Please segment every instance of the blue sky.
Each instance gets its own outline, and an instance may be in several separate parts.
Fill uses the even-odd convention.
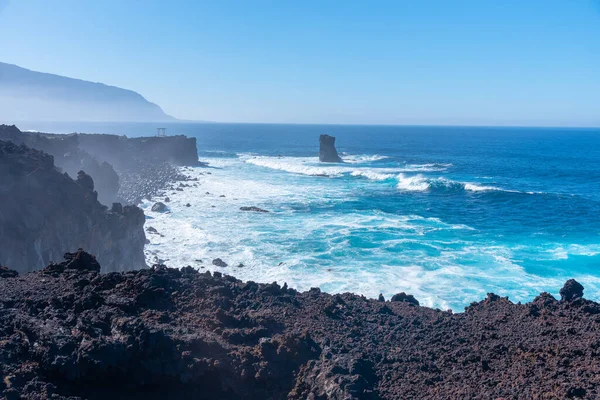
[[[0,0],[0,61],[16,64],[30,69],[84,79],[132,89],[162,106],[166,112],[180,118],[232,122],[506,125],[600,126],[600,0],[501,0],[291,1],[263,1],[53,0]]]

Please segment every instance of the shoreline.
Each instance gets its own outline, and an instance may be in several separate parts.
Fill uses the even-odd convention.
[[[418,306],[409,295],[399,294],[390,301],[370,299],[354,294],[329,295],[315,288],[301,293],[284,285],[244,282],[220,273],[200,273],[192,268],[174,269],[159,265],[137,271],[99,274],[100,267],[93,257],[82,251],[66,255],[66,261],[48,266],[44,270],[18,275],[6,269],[0,269],[0,369],[5,378],[0,384],[0,392],[9,398],[68,398],[104,399],[113,396],[154,399],[172,396],[179,398],[252,399],[256,398],[423,399],[487,397],[496,398],[550,397],[555,398],[593,398],[599,395],[600,375],[590,358],[597,357],[600,338],[600,304],[581,298],[583,288],[572,280],[563,286],[561,301],[544,292],[528,304],[515,304],[492,293],[459,314]]]

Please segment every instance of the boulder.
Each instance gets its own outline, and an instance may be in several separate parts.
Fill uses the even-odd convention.
[[[324,134],[326,135],[320,135],[319,140],[320,147],[319,154],[319,162],[329,162],[338,163],[343,162],[339,156],[335,147],[335,137],[331,136]]]
[[[405,292],[401,292],[392,296],[391,301],[394,302],[405,302],[416,305],[418,306],[419,304],[418,300],[415,299],[413,295],[407,294]]]
[[[572,301],[583,298],[583,293],[584,287],[574,279],[568,280],[560,291],[561,301]]]
[[[226,267],[229,265],[222,260],[223,259],[217,258],[212,261],[213,266],[214,265],[220,267]]]
[[[152,206],[151,211],[158,212],[163,212],[167,211],[168,208],[167,207],[164,203],[160,202],[157,202]]]

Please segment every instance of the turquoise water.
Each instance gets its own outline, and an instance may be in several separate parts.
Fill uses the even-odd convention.
[[[198,137],[199,158],[212,164],[211,175],[199,175],[201,170],[194,171],[202,186],[171,195],[171,215],[154,215],[150,210],[148,223],[166,235],[152,238],[147,253],[150,262],[155,256],[174,266],[191,264],[200,268],[219,256],[231,265],[244,264],[244,268],[230,267],[224,271],[246,279],[285,282],[302,290],[316,285],[329,292],[355,291],[374,298],[381,292],[387,297],[403,290],[411,293],[425,305],[459,310],[491,291],[517,301],[529,301],[542,290],[556,294],[566,279],[575,278],[585,286],[585,297],[600,300],[600,130],[581,129],[266,125],[184,124],[168,126],[168,130]],[[333,134],[345,164],[322,164],[317,161],[318,134]],[[110,128],[124,134],[147,134],[152,128],[141,124]],[[270,209],[270,214],[240,212],[238,207],[247,205]]]

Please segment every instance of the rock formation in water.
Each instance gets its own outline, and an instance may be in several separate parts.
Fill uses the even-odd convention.
[[[326,135],[320,135],[319,140],[320,147],[319,154],[319,160],[322,162],[331,162],[338,163],[343,162],[339,156],[335,147],[335,137],[331,136],[324,134]]]
[[[600,367],[596,361],[600,355],[600,304],[577,297],[558,301],[545,292],[529,304],[515,304],[494,294],[466,308],[465,313],[453,313],[419,306],[411,301],[382,301],[352,294],[330,295],[315,289],[302,293],[277,284],[245,283],[219,273],[199,273],[189,266],[179,270],[157,265],[153,268],[123,273],[99,274],[100,266],[90,254],[80,251],[66,255],[66,261],[36,272],[18,276],[0,267],[0,382],[0,396],[9,399],[104,399],[337,399],[354,400],[397,399],[538,399],[595,398],[600,397]],[[565,292],[579,292],[579,287],[571,283]]]
[[[83,171],[78,172],[76,181],[56,170],[52,156],[40,151],[0,140],[0,264],[22,272],[42,268],[52,261],[59,261],[65,252],[83,246],[97,256],[107,271],[122,271],[146,267],[143,251],[145,236],[143,229],[145,218],[142,210],[136,206],[123,206],[116,202],[110,210],[98,202],[98,193],[94,190],[94,180]]]

